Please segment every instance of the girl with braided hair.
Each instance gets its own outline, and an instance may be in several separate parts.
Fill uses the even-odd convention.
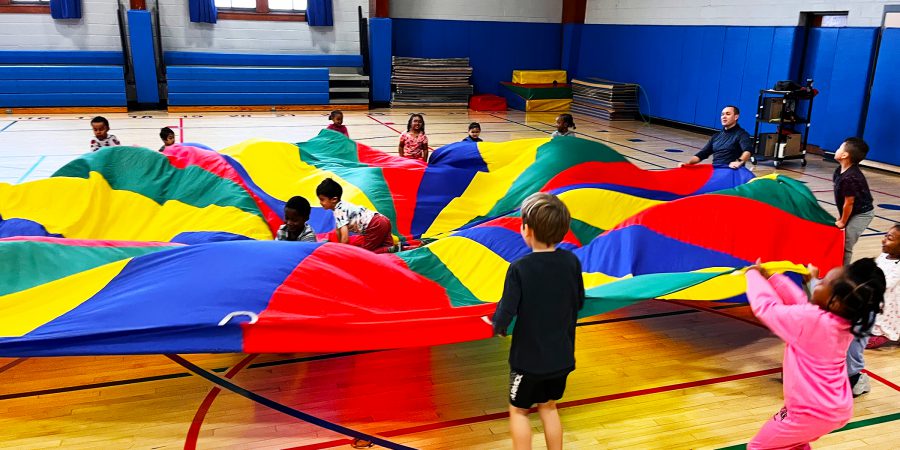
[[[846,353],[854,338],[868,334],[884,302],[885,276],[872,258],[860,259],[848,266],[833,269],[814,287],[810,301],[801,288],[783,274],[769,276],[758,264],[747,271],[747,296],[754,314],[771,330],[786,343],[783,366],[783,379],[784,407],[759,432],[748,444],[748,449],[779,449],[810,448],[809,443],[847,423],[853,414],[853,399],[847,374]],[[818,270],[811,266],[813,277],[817,275]]]

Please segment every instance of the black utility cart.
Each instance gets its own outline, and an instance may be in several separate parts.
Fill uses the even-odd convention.
[[[808,80],[805,87],[794,84],[797,89],[784,90],[776,89],[760,89],[754,134],[754,153],[751,157],[751,163],[756,164],[760,161],[771,160],[776,168],[782,165],[785,160],[800,159],[802,167],[806,165],[807,144],[814,96],[815,92],[812,88],[812,80]],[[805,118],[799,114],[798,109],[801,100],[807,102]],[[770,130],[774,125],[774,131]]]

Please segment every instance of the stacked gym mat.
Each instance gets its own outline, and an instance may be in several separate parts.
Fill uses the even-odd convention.
[[[567,83],[567,73],[563,70],[514,70],[511,82],[501,82],[504,88],[503,93],[507,100],[509,107],[525,111],[568,111],[572,101],[572,89]]]
[[[446,58],[436,59],[397,57],[393,57],[393,67],[392,82],[394,89],[391,106],[415,106],[458,107],[467,108],[469,97],[473,92],[473,88],[469,81],[472,73],[468,58]]]
[[[572,111],[589,116],[606,120],[631,120],[640,112],[637,100],[637,84],[622,83],[595,78],[572,79],[573,100]]]

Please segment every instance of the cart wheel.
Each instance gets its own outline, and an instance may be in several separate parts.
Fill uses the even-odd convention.
[[[801,166],[804,167],[807,165],[807,160],[804,158],[802,158],[801,161]]]
[[[776,169],[781,165],[781,162],[777,160],[776,160],[772,162],[774,163],[773,164]]]
[[[750,161],[753,165],[756,165],[757,163],[757,159],[755,157],[751,156]]]

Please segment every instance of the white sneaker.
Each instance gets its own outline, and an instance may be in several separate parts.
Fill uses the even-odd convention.
[[[859,378],[856,384],[852,386],[852,396],[855,398],[870,392],[871,389],[869,376],[865,373],[861,373]]]

